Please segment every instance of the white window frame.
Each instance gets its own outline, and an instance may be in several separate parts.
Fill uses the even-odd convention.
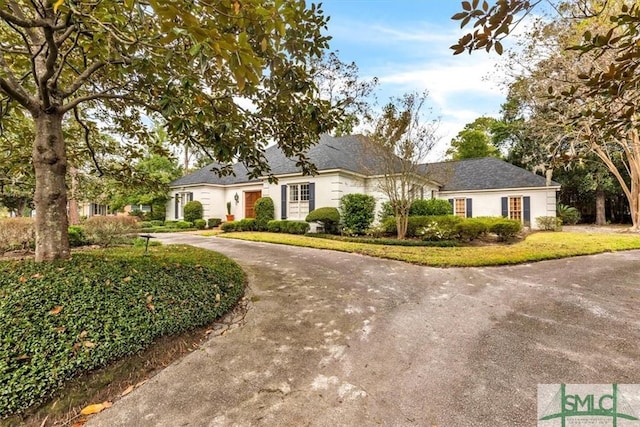
[[[466,218],[467,216],[467,198],[454,198],[453,208],[453,212],[454,216],[458,216],[462,218]],[[461,201],[462,203],[462,210],[460,213],[458,210],[458,202]]]
[[[287,211],[290,215],[292,214],[296,215],[298,219],[303,219],[302,214],[309,211],[309,199],[310,193],[309,182],[304,183],[300,183],[288,184],[289,199],[287,202]]]
[[[524,197],[522,196],[508,196],[507,199],[507,204],[508,208],[507,210],[508,214],[508,218],[522,222],[524,221]],[[512,207],[512,200],[519,200],[519,218],[514,218],[512,214],[513,214]]]

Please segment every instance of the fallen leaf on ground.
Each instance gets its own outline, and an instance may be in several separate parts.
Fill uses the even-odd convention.
[[[101,412],[103,410],[112,406],[112,403],[108,401],[104,401],[106,402],[95,404],[93,404],[89,405],[82,409],[80,413],[83,415],[89,415]]]
[[[55,307],[49,311],[49,314],[52,315],[56,315],[60,313],[63,309],[63,306],[57,306]]]
[[[135,388],[135,386],[133,385],[131,385],[125,389],[121,394],[121,398],[123,396],[125,396],[132,392]]]
[[[89,341],[84,341],[83,344],[86,347],[91,348],[95,347],[95,344],[93,342]]]

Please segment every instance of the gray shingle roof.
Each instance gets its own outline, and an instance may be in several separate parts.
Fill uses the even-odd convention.
[[[546,187],[546,179],[531,172],[494,157],[480,158],[420,165],[430,178],[443,184],[442,191],[482,190],[489,189]],[[552,181],[551,186],[560,186],[558,182]]]
[[[362,136],[356,135],[344,137],[334,137],[327,135],[322,135],[318,144],[308,150],[307,155],[316,166],[318,171],[338,169],[359,173],[366,175],[368,170],[373,170],[371,158],[367,156],[362,140]],[[243,164],[235,164],[233,168],[235,176],[219,177],[212,169],[221,165],[217,163],[212,163],[202,168],[178,179],[169,184],[173,187],[187,185],[206,184],[227,185],[254,182],[259,182],[261,179],[249,179],[249,172]],[[300,173],[300,169],[296,165],[296,160],[288,158],[276,145],[265,149],[265,156],[271,168],[271,173],[276,176],[290,174]]]
[[[443,184],[442,191],[454,191],[511,188],[546,187],[546,179],[497,158],[485,158],[427,164],[421,165],[421,170],[427,174],[429,179]],[[362,136],[333,137],[328,135],[322,135],[318,144],[308,150],[307,156],[316,166],[318,171],[339,169],[366,175],[372,175],[371,171],[375,170],[375,160],[368,153]],[[211,169],[221,166],[215,162],[170,183],[172,187],[203,184],[230,185],[262,181],[259,179],[250,179],[248,169],[243,164],[236,164],[232,167],[236,175],[220,177]],[[265,156],[273,174],[277,176],[300,173],[295,160],[287,158],[276,145],[265,150]],[[551,185],[559,186],[558,182]]]

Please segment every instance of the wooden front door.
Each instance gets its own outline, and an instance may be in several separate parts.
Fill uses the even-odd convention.
[[[245,214],[244,217],[247,218],[255,218],[255,208],[254,210],[255,203],[262,195],[262,191],[249,191],[244,193]]]

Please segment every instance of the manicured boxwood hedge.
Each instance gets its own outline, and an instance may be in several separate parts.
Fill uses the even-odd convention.
[[[31,261],[0,261],[0,406],[0,418],[20,411],[43,400],[71,378],[83,372],[103,366],[119,358],[135,353],[148,346],[158,337],[181,332],[209,323],[230,309],[243,294],[244,274],[236,263],[217,253],[187,246],[164,246],[150,248],[146,257],[142,248],[122,248],[74,253],[71,260],[38,264]]]

